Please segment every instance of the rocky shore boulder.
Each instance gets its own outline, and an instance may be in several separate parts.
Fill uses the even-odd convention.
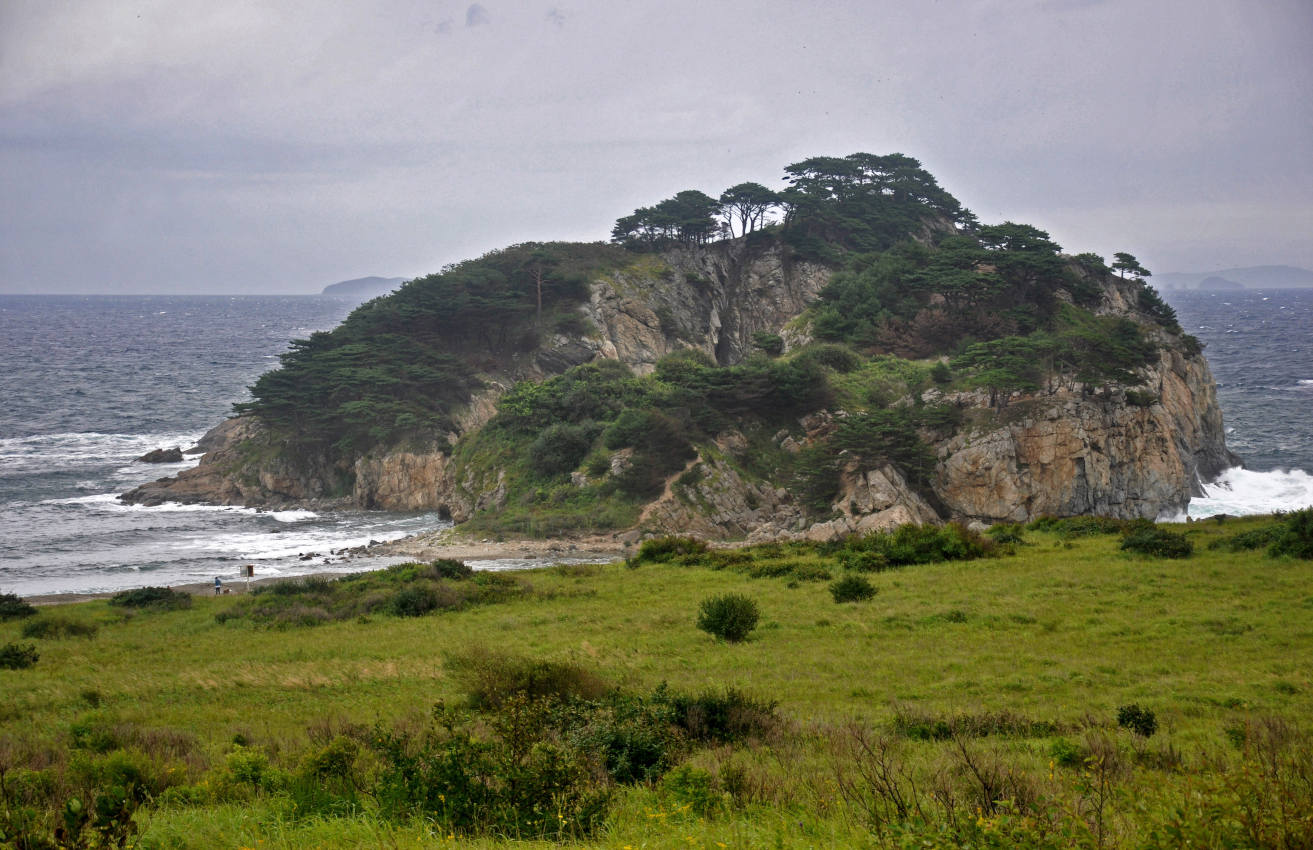
[[[138,462],[149,463],[176,463],[184,461],[184,453],[180,447],[172,448],[160,448],[149,451],[137,459]]]

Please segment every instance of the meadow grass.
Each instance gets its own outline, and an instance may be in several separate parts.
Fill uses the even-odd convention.
[[[383,614],[311,627],[268,628],[241,619],[215,620],[242,603],[237,597],[198,598],[191,610],[127,612],[99,601],[61,607],[60,615],[99,627],[94,637],[36,639],[40,661],[28,670],[0,670],[0,770],[70,770],[69,741],[90,726],[115,729],[119,747],[136,747],[172,764],[179,784],[199,788],[219,781],[236,743],[267,754],[271,763],[291,772],[306,752],[349,725],[415,725],[441,700],[458,705],[465,695],[448,662],[478,646],[515,656],[572,663],[627,691],[649,692],[662,683],[687,694],[730,686],[776,704],[783,727],[759,742],[696,749],[685,762],[714,781],[716,805],[700,812],[660,783],[618,788],[605,823],[580,843],[604,847],[899,846],[895,826],[874,816],[862,792],[844,788],[864,763],[851,748],[866,733],[896,746],[899,762],[921,777],[927,807],[934,782],[970,786],[962,759],[1000,760],[1040,798],[1028,817],[1091,825],[1097,798],[1087,757],[1106,742],[1120,753],[1113,797],[1089,846],[1153,846],[1148,835],[1177,816],[1202,829],[1207,819],[1187,804],[1200,788],[1225,791],[1245,728],[1275,717],[1307,730],[1313,711],[1313,561],[1208,549],[1207,543],[1268,522],[1252,519],[1178,526],[1196,544],[1193,557],[1172,561],[1124,553],[1115,534],[1074,538],[1031,530],[1011,554],[971,561],[935,563],[864,574],[878,592],[866,602],[835,604],[825,582],[751,577],[738,570],[664,564],[613,564],[585,570],[542,569],[518,575],[529,591],[508,601],[408,619]],[[293,817],[278,792],[251,793],[244,799],[176,798],[142,806],[137,815],[142,847],[501,846],[507,836],[446,834],[433,823],[387,821],[367,806],[331,816]],[[745,594],[760,606],[760,624],[743,643],[719,642],[694,626],[701,600],[726,593]],[[1132,702],[1155,712],[1160,732],[1144,740],[1116,726],[1117,709]],[[833,556],[789,551],[780,557],[843,574]],[[997,829],[1011,829],[1005,807],[959,829]],[[1072,768],[1053,765],[1059,738],[1082,752]],[[960,733],[972,723],[1041,730],[988,735]],[[21,641],[21,622],[0,623],[0,644]],[[938,721],[957,731],[947,736],[905,734]]]

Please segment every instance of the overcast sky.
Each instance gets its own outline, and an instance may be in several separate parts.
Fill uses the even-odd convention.
[[[1311,0],[558,0],[271,2],[157,0],[0,0],[0,292],[315,292],[330,282],[366,275],[415,277],[508,243],[550,239],[606,240],[615,218],[691,187],[713,195],[744,179],[779,186],[783,166],[809,156],[900,152],[915,157],[984,222],[1023,221],[1046,229],[1069,252],[1129,250],[1156,273],[1261,264],[1313,265],[1313,8]]]

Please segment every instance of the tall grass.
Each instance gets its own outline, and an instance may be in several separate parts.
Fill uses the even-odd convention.
[[[433,821],[391,817],[365,792],[384,765],[365,741],[371,729],[416,735],[438,704],[464,706],[472,678],[459,669],[471,646],[489,647],[479,675],[492,682],[576,679],[556,699],[606,700],[605,693],[709,695],[686,714],[609,708],[586,725],[593,752],[640,752],[635,717],[661,717],[689,744],[631,785],[589,774],[610,789],[605,816],[581,842],[589,846],[1010,846],[1167,847],[1175,835],[1197,846],[1299,846],[1310,837],[1309,717],[1313,717],[1313,561],[1211,544],[1272,524],[1257,518],[1175,526],[1194,546],[1189,558],[1169,559],[1121,551],[1119,529],[1029,529],[1013,554],[860,573],[879,593],[861,605],[836,605],[825,582],[798,580],[809,571],[855,576],[836,549],[787,545],[705,554],[697,561],[527,572],[500,601],[398,618],[384,612],[304,628],[222,616],[250,605],[237,596],[197,598],[190,610],[127,610],[100,601],[71,606],[59,615],[97,628],[92,638],[34,637],[40,660],[28,669],[0,670],[0,768],[11,804],[51,820],[70,796],[87,800],[114,787],[143,789],[133,818],[143,847],[504,846],[498,833],[442,833]],[[695,626],[700,600],[730,593],[748,593],[763,613],[751,640],[736,644],[708,640]],[[677,717],[737,715],[749,706],[771,706],[769,729],[743,738],[693,737]],[[329,780],[348,752],[358,791],[324,802]],[[1132,705],[1156,719],[1152,737],[1118,726],[1119,709]],[[493,716],[477,709],[469,729],[475,740],[494,740]],[[408,569],[419,582],[442,582],[417,564],[388,576],[389,592]],[[24,620],[0,623],[0,645],[21,640]],[[552,747],[569,746],[568,733],[548,732]],[[523,670],[495,659],[526,659]]]

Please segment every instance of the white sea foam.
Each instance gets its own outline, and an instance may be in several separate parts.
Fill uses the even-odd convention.
[[[319,514],[308,510],[288,510],[272,511],[240,506],[189,504],[169,502],[153,506],[125,503],[119,500],[117,494],[109,493],[67,498],[44,500],[41,504],[50,504],[84,505],[100,510],[134,512],[180,513],[184,512],[197,513],[233,513],[268,517],[283,523],[294,523],[318,518]]]
[[[91,463],[130,461],[156,448],[176,446],[186,448],[195,445],[205,432],[134,434],[122,434],[91,432],[73,432],[5,438],[0,438],[0,464],[12,471],[42,470],[46,471],[63,466]],[[184,460],[182,465],[194,464],[198,458],[194,456]],[[175,468],[180,464],[162,464],[166,468]]]
[[[222,547],[230,551],[237,557],[248,560],[280,560],[299,557],[303,554],[312,554],[319,560],[330,557],[330,551],[360,547],[373,542],[387,542],[405,537],[405,531],[383,532],[361,537],[345,537],[329,533],[262,535],[232,535],[227,539],[213,539],[209,542],[217,548]]]
[[[1302,470],[1252,471],[1237,467],[1225,471],[1215,482],[1204,486],[1206,496],[1192,499],[1188,511],[1189,516],[1196,519],[1220,514],[1239,515],[1264,514],[1280,511],[1289,511],[1313,506],[1313,476]]]

